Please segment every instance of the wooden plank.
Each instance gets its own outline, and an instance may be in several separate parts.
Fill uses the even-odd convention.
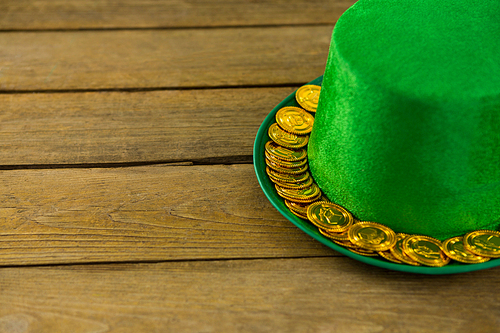
[[[252,165],[240,165],[220,166],[159,166],[99,169],[16,170],[0,171],[0,265],[54,264],[63,263],[142,261],[229,258],[282,257],[339,255],[309,237],[280,215],[272,206],[264,195],[257,182]]]
[[[0,91],[80,90],[156,88],[276,85],[305,83],[321,75],[324,70],[333,26],[250,28],[183,30],[107,31],[31,32],[0,33]]]
[[[251,159],[253,143],[259,126],[270,111],[289,94],[293,92],[294,88],[254,88],[244,89],[182,90],[145,92],[107,92],[48,94],[0,94],[0,165],[63,164],[107,163],[120,163],[212,159],[230,162],[238,158]]]
[[[333,24],[344,11],[356,1],[353,0],[319,0],[312,3],[305,0],[258,1],[214,0],[180,1],[181,0],[150,1],[120,0],[116,1],[86,0],[71,1],[63,0],[2,0],[0,4],[0,29],[11,30],[42,29],[84,29],[115,28],[160,28],[183,27],[202,27],[297,24]]]
[[[494,290],[500,282],[498,268],[460,275],[431,277],[392,272],[365,265],[345,257],[333,258],[204,262],[179,262],[155,264],[12,268],[5,268],[0,271],[0,330],[7,332],[186,332],[438,332],[497,332],[500,298]]]

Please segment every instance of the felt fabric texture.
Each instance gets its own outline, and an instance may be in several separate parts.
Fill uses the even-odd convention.
[[[317,112],[308,148],[310,169],[317,183],[331,200],[347,208],[359,219],[383,223],[397,232],[427,235],[442,239],[480,229],[497,229],[500,223],[500,1],[436,0],[360,0],[342,15],[334,29]]]

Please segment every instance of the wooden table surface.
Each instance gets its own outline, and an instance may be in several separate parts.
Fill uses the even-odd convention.
[[[137,1],[131,0],[2,0],[0,8],[0,332],[401,332],[498,332],[500,328],[500,269],[445,276],[414,275],[380,269],[349,259],[315,241],[280,215],[271,205],[259,187],[252,165],[252,144],[260,124],[273,107],[301,85],[323,74],[332,29],[339,16],[355,1],[351,0],[280,0],[276,1],[196,0]]]

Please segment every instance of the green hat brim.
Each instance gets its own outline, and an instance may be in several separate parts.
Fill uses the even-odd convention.
[[[404,272],[413,273],[434,275],[462,273],[486,269],[498,266],[500,266],[500,259],[492,259],[484,263],[470,264],[465,264],[453,261],[448,265],[441,267],[414,266],[403,264],[392,263],[380,257],[367,257],[353,253],[347,249],[336,244],[321,234],[315,226],[291,213],[285,205],[284,201],[276,192],[274,185],[269,179],[265,170],[266,165],[264,156],[265,146],[266,142],[270,140],[268,133],[268,129],[275,121],[276,112],[280,109],[286,106],[293,106],[300,107],[296,101],[294,92],[286,98],[273,109],[261,124],[254,143],[253,157],[254,167],[258,181],[264,193],[274,207],[286,218],[304,232],[316,240],[338,252],[339,252],[351,258],[365,263],[371,265],[387,269]],[[321,76],[307,84],[321,85],[323,76]]]

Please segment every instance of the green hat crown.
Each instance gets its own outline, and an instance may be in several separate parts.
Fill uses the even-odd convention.
[[[339,19],[334,30],[317,112],[308,150],[310,168],[317,183],[331,200],[347,208],[359,219],[383,223],[397,232],[423,234],[442,239],[480,229],[497,229],[500,220],[500,2],[487,0],[472,4],[464,0],[446,1],[360,0]]]

